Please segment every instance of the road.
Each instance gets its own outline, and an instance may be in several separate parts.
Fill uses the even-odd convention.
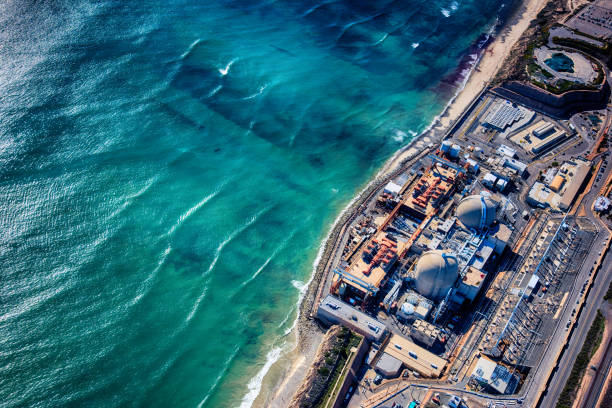
[[[542,408],[554,407],[571,371],[577,355],[580,351],[584,342],[587,333],[601,304],[601,300],[607,290],[612,274],[612,267],[607,256],[603,261],[608,263],[598,274],[596,278],[582,310],[572,331],[572,335],[568,344],[562,355],[559,367],[554,371],[549,385],[538,406]]]
[[[582,408],[595,408],[603,387],[605,385],[605,381],[612,367],[611,363],[612,359],[612,341],[609,341],[603,357],[598,365],[594,380],[591,383],[591,385],[584,401],[582,404]],[[606,323],[608,326],[611,322],[612,309],[606,301],[603,301],[602,310],[607,310],[607,318]],[[602,343],[602,347],[606,346]]]

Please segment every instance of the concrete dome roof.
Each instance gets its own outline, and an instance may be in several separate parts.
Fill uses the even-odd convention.
[[[460,222],[469,229],[480,230],[491,225],[495,219],[496,213],[496,207],[492,200],[480,195],[471,195],[461,200],[456,210],[456,215]]]
[[[456,258],[454,256],[439,250],[429,251],[423,254],[418,261],[415,268],[415,276],[416,290],[422,295],[430,299],[438,300],[444,297],[455,282],[458,276],[458,266]]]

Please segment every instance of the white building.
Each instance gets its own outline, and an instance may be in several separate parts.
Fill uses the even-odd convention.
[[[473,379],[490,388],[491,390],[500,394],[513,394],[519,382],[518,377],[510,373],[508,369],[505,366],[499,365],[493,361],[485,357],[480,357],[471,375]]]

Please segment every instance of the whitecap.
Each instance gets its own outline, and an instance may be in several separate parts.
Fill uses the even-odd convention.
[[[219,68],[218,71],[222,76],[226,76],[229,72],[231,67],[237,60],[238,59],[233,59],[223,68]]]
[[[393,138],[395,141],[400,143],[409,135],[405,132],[400,130],[396,130],[394,135]]]
[[[181,54],[180,59],[182,60],[186,58],[193,50],[202,40],[199,38],[198,38],[190,44],[186,51]]]
[[[147,182],[142,188],[135,193],[126,197],[124,202],[108,217],[113,218],[118,215],[122,212],[132,204],[134,200],[138,198],[144,194],[158,181],[159,177],[154,177],[147,181]]]
[[[252,282],[268,265],[277,255],[278,253],[286,247],[287,243],[291,241],[297,230],[293,230],[289,235],[280,245],[276,247],[272,253],[256,271],[250,278],[241,284],[240,289]]]
[[[282,349],[281,347],[275,347],[266,354],[266,361],[259,371],[248,383],[248,392],[243,398],[240,408],[250,408],[260,392],[264,378],[274,363],[281,357]]]
[[[217,94],[223,87],[222,85],[218,85],[208,93],[206,97],[209,98],[210,98]]]
[[[389,35],[389,33],[384,33],[384,35],[377,41],[372,45],[374,46],[379,45],[387,39]]]
[[[213,192],[206,196],[193,206],[183,213],[167,232],[165,236],[171,236],[183,223],[212,199],[218,195],[227,182],[227,181],[222,182]]]
[[[449,18],[451,14],[451,12],[447,9],[444,8],[440,9],[441,12],[444,17]]]
[[[200,402],[197,406],[197,408],[203,407],[206,402],[210,397],[218,386],[221,380],[225,375],[228,371],[229,367],[237,355],[240,349],[237,345],[234,350],[230,356],[223,364],[223,366],[215,380],[213,385],[205,396]]]
[[[159,271],[165,263],[169,254],[170,254],[172,250],[172,246],[168,245],[161,255],[156,266],[149,274],[145,279],[137,295],[132,299],[128,305],[129,308],[139,303],[146,294],[150,292],[153,282]]]
[[[411,46],[413,49],[417,49],[415,48],[419,47],[420,43],[419,42],[415,42],[411,44]]]
[[[259,274],[263,271],[275,256],[276,254],[276,250],[272,255],[265,260],[265,261],[256,271],[248,280],[242,283],[241,287],[243,287],[247,285],[255,279],[256,279]]]
[[[255,98],[263,93],[265,89],[266,89],[268,85],[266,84],[259,88],[258,92],[255,93],[246,97],[242,98],[242,100],[247,100]]]
[[[272,206],[268,206],[254,215],[244,224],[235,230],[225,239],[220,243],[215,252],[213,260],[209,266],[208,270],[203,274],[206,275],[211,272],[214,268],[225,246],[228,244],[240,234],[259,219],[259,217],[272,208]]]

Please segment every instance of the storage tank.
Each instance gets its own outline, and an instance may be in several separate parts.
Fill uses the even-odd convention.
[[[451,147],[451,142],[447,140],[445,141],[443,141],[441,145],[441,151],[446,153],[449,152],[449,151]]]
[[[449,154],[451,157],[456,158],[458,157],[461,150],[461,148],[459,145],[455,144],[453,144],[450,148]]]

